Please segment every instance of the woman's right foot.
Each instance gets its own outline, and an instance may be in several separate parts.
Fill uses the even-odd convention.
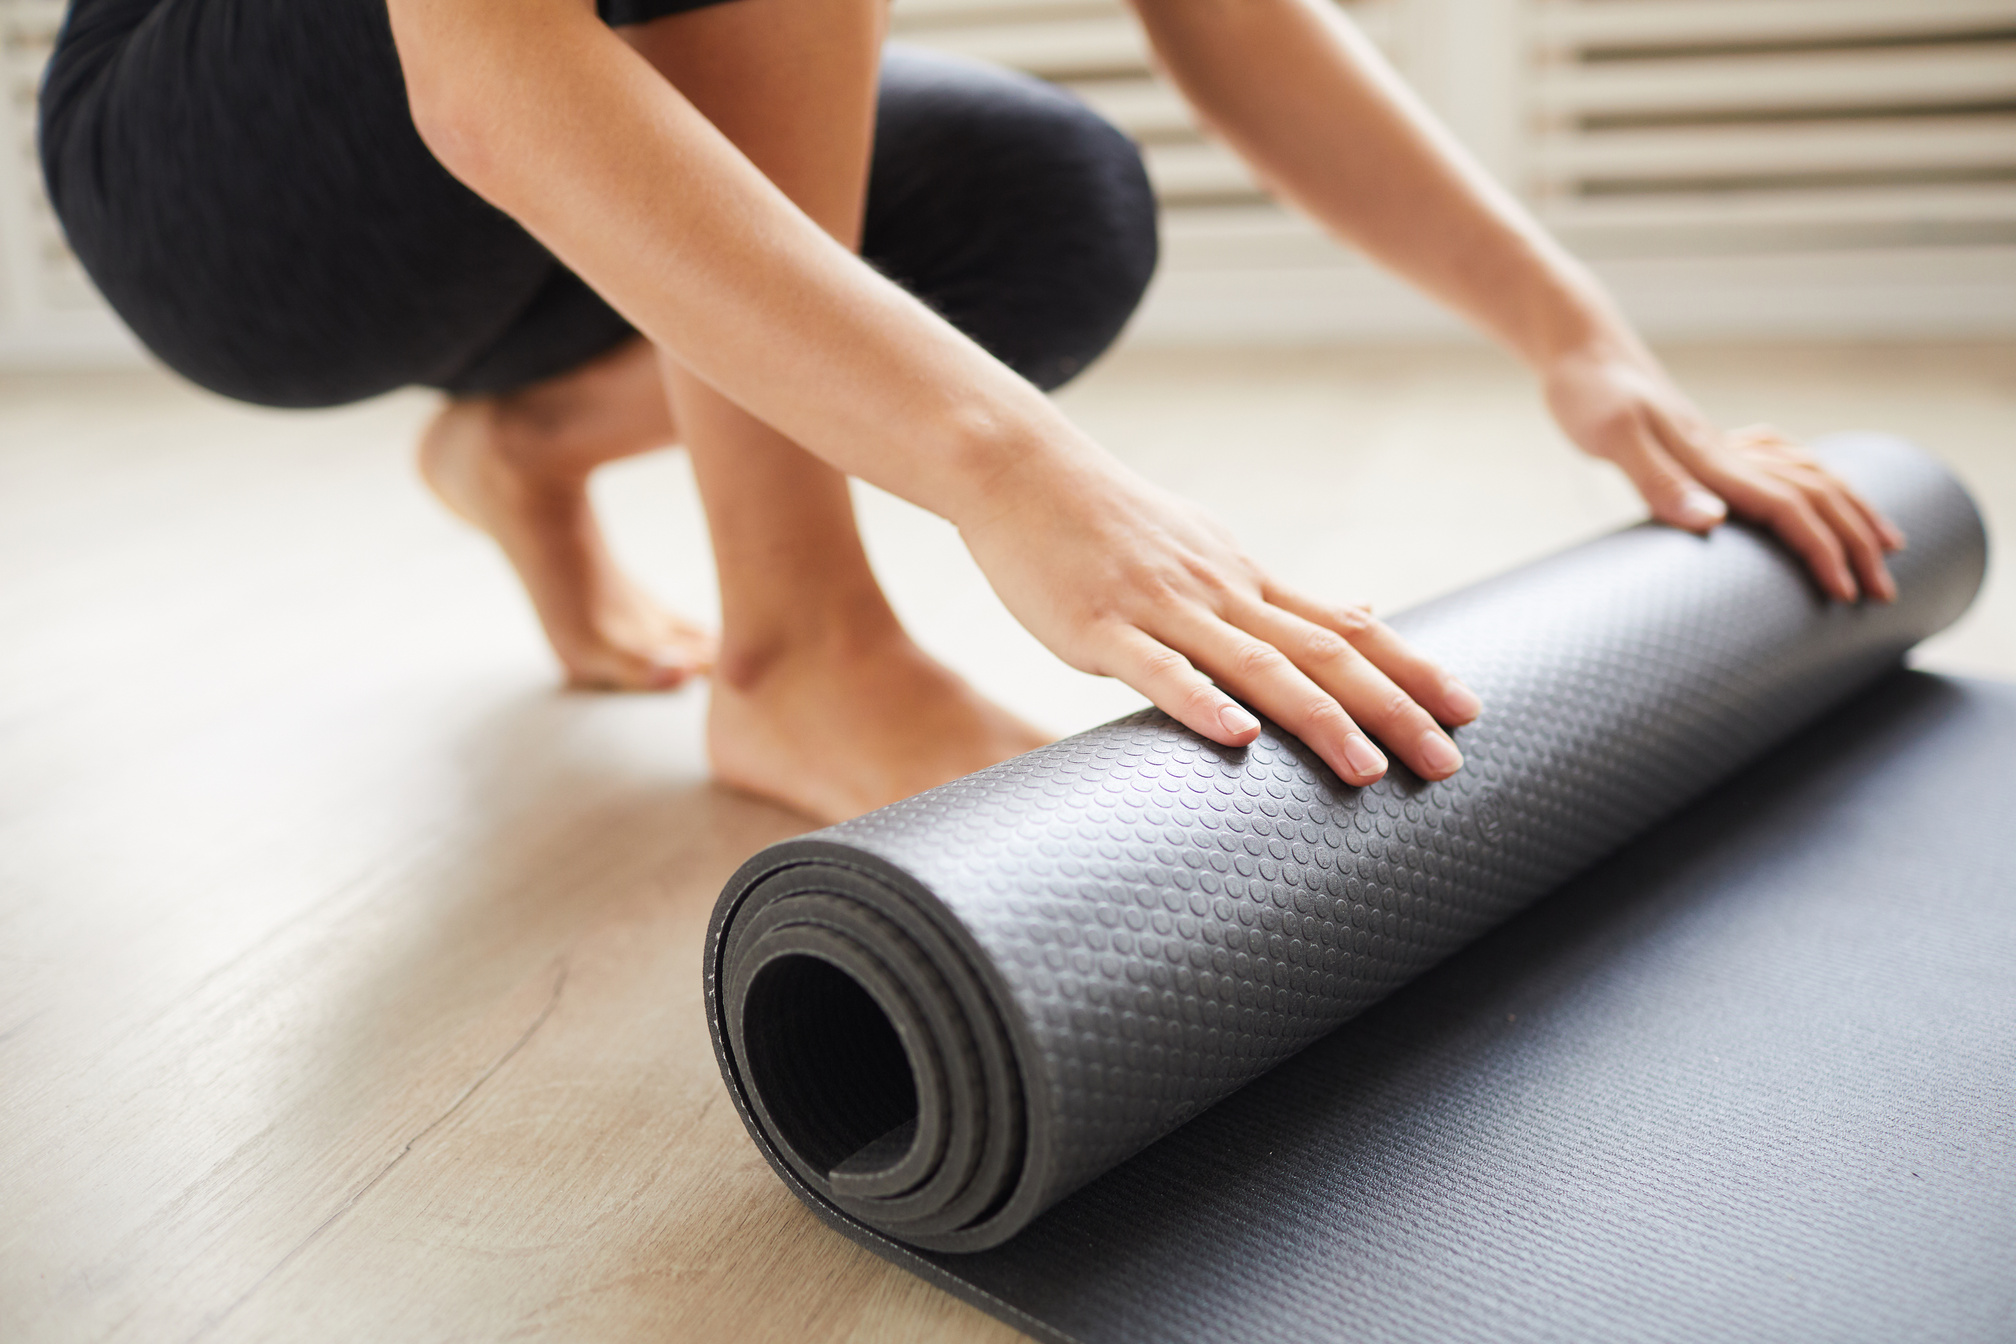
[[[423,479],[451,510],[491,535],[516,569],[571,685],[604,689],[661,690],[675,688],[711,666],[716,645],[711,633],[662,609],[616,566],[595,518],[587,490],[587,473],[595,462],[629,454],[608,450],[598,459],[577,443],[557,443],[555,452],[528,451],[527,440],[557,434],[553,424],[524,424],[496,398],[449,401],[425,430],[418,450]]]
[[[845,637],[806,642],[751,666],[714,677],[708,724],[709,753],[717,780],[829,823],[847,819],[1043,745],[1050,738],[987,700],[898,631],[861,641]]]

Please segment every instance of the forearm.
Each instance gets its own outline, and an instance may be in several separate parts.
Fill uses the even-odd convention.
[[[1337,234],[1471,319],[1535,366],[1595,340],[1633,340],[1598,285],[1438,124],[1367,39],[1325,0],[1133,0],[1160,60],[1204,120],[1267,180]]]
[[[1034,389],[848,251],[761,174],[659,74],[583,7],[549,0],[395,0],[390,8],[417,125],[447,169],[518,221],[683,366],[762,420],[838,467],[959,522],[985,506],[989,483],[1051,458],[1062,469],[1098,470],[1103,457]]]

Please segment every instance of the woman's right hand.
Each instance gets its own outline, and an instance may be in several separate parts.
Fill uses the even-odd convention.
[[[1443,779],[1461,767],[1462,757],[1444,728],[1469,722],[1482,708],[1475,695],[1360,606],[1325,603],[1296,593],[1271,579],[1209,514],[1109,462],[1081,462],[1064,473],[1032,466],[996,483],[989,509],[960,525],[966,543],[1008,609],[1055,654],[1081,671],[1116,677],[1193,731],[1226,746],[1242,746],[1256,739],[1260,726],[1244,705],[1261,712],[1316,751],[1349,785],[1365,785],[1383,776],[1388,762],[1368,733],[1425,779]]]

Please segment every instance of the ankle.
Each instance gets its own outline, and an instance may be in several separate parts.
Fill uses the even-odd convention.
[[[830,675],[835,669],[883,662],[915,648],[879,590],[816,603],[809,613],[801,608],[789,619],[761,623],[727,622],[714,672],[718,684],[742,693],[754,692],[793,674]]]

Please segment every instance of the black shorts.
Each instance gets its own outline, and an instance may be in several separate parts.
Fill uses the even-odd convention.
[[[50,196],[78,258],[115,310],[161,361],[202,386],[237,399],[278,406],[330,406],[416,383],[467,395],[511,390],[565,372],[630,337],[631,327],[518,225],[451,177],[430,154],[412,123],[383,0],[74,0],[42,90],[40,143]],[[885,56],[863,240],[863,255],[1025,376],[1047,388],[1067,380],[1109,346],[1137,304],[1156,260],[1154,201],[1136,148],[1080,102],[1044,82],[979,64],[892,46]],[[700,7],[694,0],[606,0],[602,15],[614,24]]]

